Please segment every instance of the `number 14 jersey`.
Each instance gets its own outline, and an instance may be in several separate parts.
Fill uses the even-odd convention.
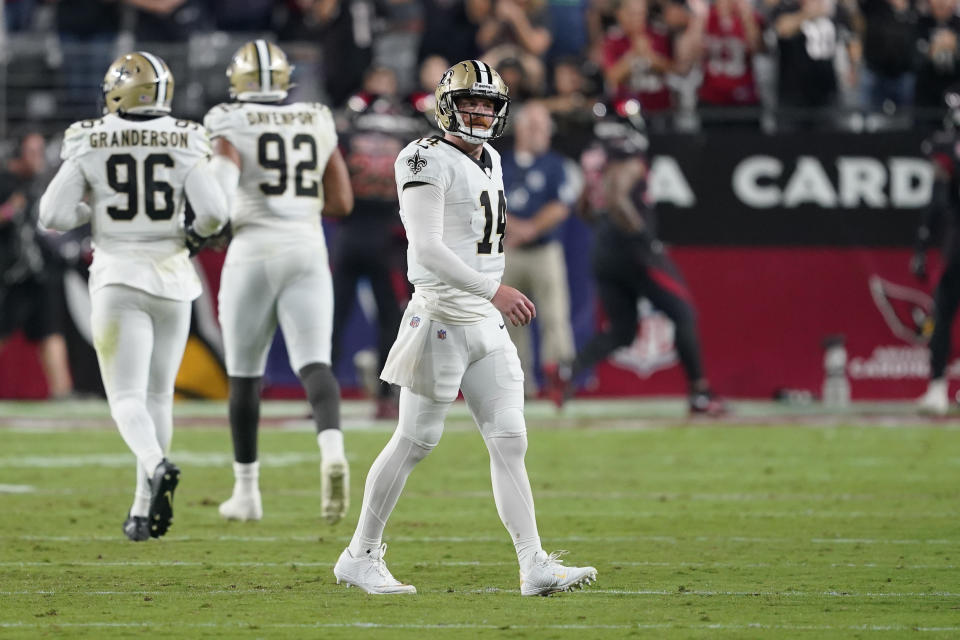
[[[223,137],[235,147],[243,160],[238,189],[233,199],[230,215],[235,241],[253,240],[263,250],[270,246],[308,240],[323,242],[320,214],[324,203],[322,179],[328,160],[338,144],[332,113],[326,106],[316,103],[294,103],[286,105],[243,102],[222,104],[214,107],[205,116],[204,122],[212,138]]]
[[[499,282],[502,278],[505,263],[503,242],[506,229],[506,208],[501,161],[498,152],[485,144],[480,161],[474,159],[451,143],[438,136],[412,141],[399,155],[395,164],[395,176],[401,201],[404,187],[409,184],[426,183],[440,187],[444,193],[444,204],[442,240],[467,266]],[[421,265],[411,240],[408,256],[408,278],[418,292],[424,293],[432,301],[431,310],[435,319],[456,324],[473,324],[495,312],[491,302],[481,297],[452,287]],[[401,218],[409,233],[408,219],[419,212],[400,210]]]

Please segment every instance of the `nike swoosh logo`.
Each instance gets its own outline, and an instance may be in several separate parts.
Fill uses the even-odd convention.
[[[499,324],[499,328],[504,330],[505,324]]]

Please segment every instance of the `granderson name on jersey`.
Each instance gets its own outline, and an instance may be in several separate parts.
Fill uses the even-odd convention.
[[[89,134],[89,146],[93,148],[141,146],[158,147],[185,148],[189,146],[189,135],[185,132],[176,132],[141,130],[125,130],[120,132],[114,131],[110,133],[106,132],[97,132]]]

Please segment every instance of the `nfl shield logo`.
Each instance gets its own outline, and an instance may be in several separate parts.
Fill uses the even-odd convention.
[[[409,325],[414,328],[417,328],[420,324],[421,320],[419,316],[414,316],[410,321]]]
[[[437,332],[437,338],[441,340],[445,340],[446,338],[447,333],[445,329],[439,329]]]

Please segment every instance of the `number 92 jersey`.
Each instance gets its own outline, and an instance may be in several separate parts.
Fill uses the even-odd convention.
[[[476,160],[443,138],[436,136],[412,141],[399,155],[395,163],[395,177],[400,198],[405,185],[419,182],[439,186],[444,191],[444,203],[442,240],[466,265],[498,282],[502,279],[505,264],[503,240],[506,229],[506,205],[500,156],[497,151],[484,144],[481,160]],[[449,286],[420,264],[411,242],[408,252],[408,278],[417,290],[434,293],[438,297],[434,318],[456,324],[473,324],[495,312],[493,305],[485,298]],[[401,218],[409,232],[408,218],[418,212],[401,210]]]
[[[112,113],[101,118],[74,123],[66,130],[61,154],[62,160],[75,162],[88,186],[92,211],[92,234],[95,249],[90,281],[91,291],[107,284],[126,284],[159,296],[175,299],[191,299],[200,294],[200,284],[189,260],[183,240],[184,187],[188,175],[200,161],[212,154],[207,131],[197,123],[165,116],[142,120],[124,119]]]
[[[327,163],[338,143],[333,118],[329,108],[319,103],[297,103],[282,105],[244,102],[217,105],[208,112],[203,121],[212,138],[223,137],[235,147],[241,156],[242,166],[238,190],[234,197],[230,215],[235,241],[243,238],[245,231],[255,231],[258,238],[273,236],[286,242],[302,241],[304,233],[323,238],[320,217],[324,201],[322,179]]]

